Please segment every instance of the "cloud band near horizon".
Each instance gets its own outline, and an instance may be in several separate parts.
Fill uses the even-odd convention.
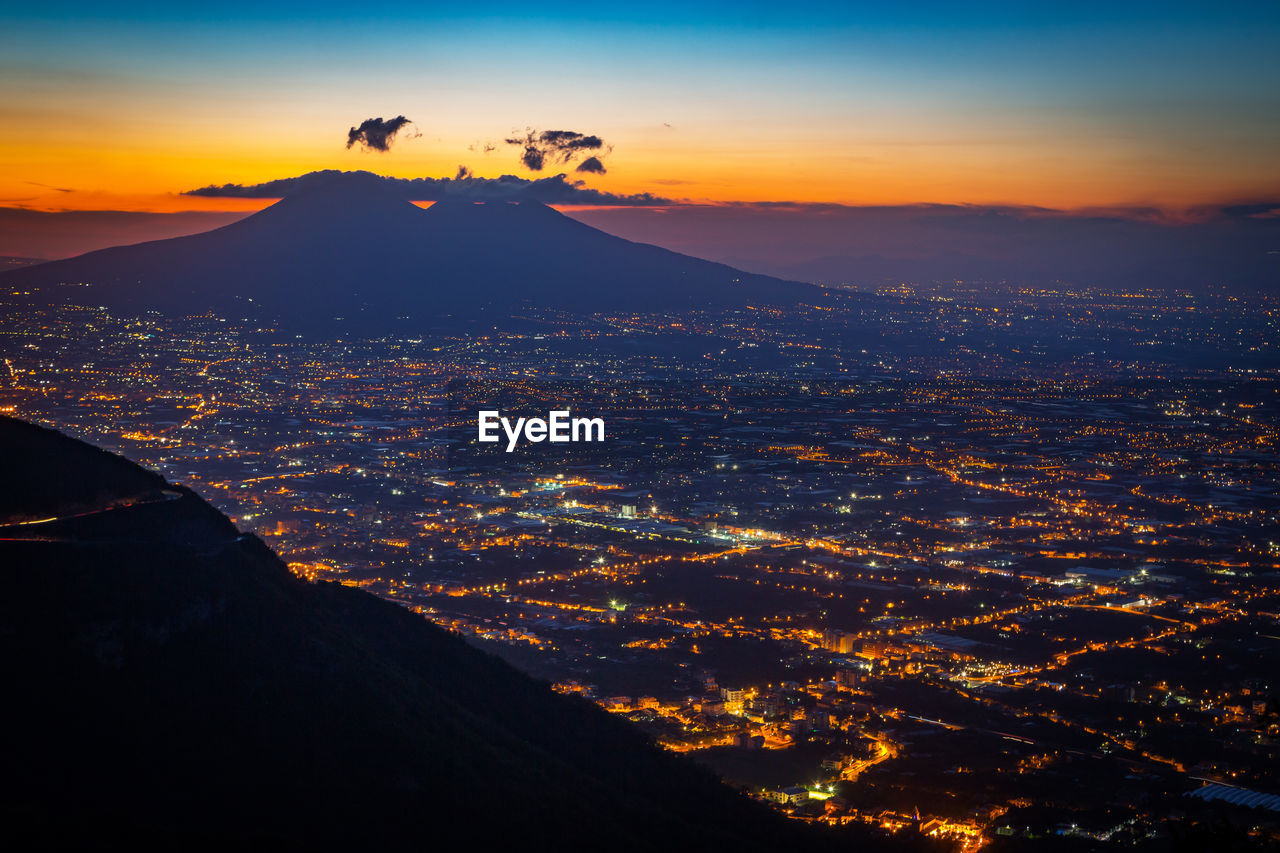
[[[655,207],[676,204],[677,200],[648,193],[620,194],[606,192],[587,187],[583,181],[572,179],[563,173],[535,180],[507,174],[496,178],[475,177],[463,168],[455,177],[396,178],[365,172],[345,172],[338,170],[326,170],[255,184],[236,184],[210,185],[182,192],[180,195],[209,198],[239,198],[270,199],[279,198],[320,185],[344,174],[369,175],[410,201],[437,201],[448,199],[483,201],[532,201],[555,205]]]

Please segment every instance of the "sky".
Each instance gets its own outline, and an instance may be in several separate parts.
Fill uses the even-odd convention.
[[[173,4],[10,3],[0,13],[0,207],[39,210],[163,212],[257,209],[263,200],[190,197],[182,192],[211,184],[264,182],[322,169],[364,169],[404,178],[447,176],[463,165],[480,177],[533,174],[504,139],[527,128],[575,130],[604,140],[606,174],[570,175],[610,194],[653,193],[681,201],[863,205],[1015,205],[1071,210],[1138,208],[1167,211],[1280,198],[1280,3],[969,3],[651,3],[613,7],[492,2],[476,11],[458,3],[244,3],[233,0],[194,10]],[[347,130],[368,118],[398,115],[415,122],[385,153],[346,146]]]

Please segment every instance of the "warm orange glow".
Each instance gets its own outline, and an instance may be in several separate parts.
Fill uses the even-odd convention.
[[[797,157],[787,140],[764,137],[731,147],[716,139],[644,139],[618,139],[627,156],[613,158],[608,175],[590,177],[591,187],[615,193],[650,193],[693,202],[766,201],[884,205],[919,203],[1018,204],[1070,209],[1095,206],[1144,204],[1176,208],[1256,196],[1267,189],[1280,190],[1280,179],[1254,158],[1218,163],[1212,168],[1184,169],[1174,163],[1135,170],[1123,152],[1077,148],[1068,140],[969,145],[962,143],[927,145],[832,140],[815,148],[815,156]],[[547,176],[521,170],[508,150],[485,155],[470,151],[464,137],[377,154],[345,150],[338,142],[314,143],[326,134],[272,136],[266,150],[233,134],[204,134],[199,127],[172,128],[163,137],[145,136],[111,126],[95,143],[58,133],[44,145],[0,136],[0,157],[8,166],[0,176],[0,200],[7,205],[43,210],[129,210],[159,212],[186,210],[257,210],[268,202],[257,200],[195,198],[180,192],[209,184],[262,182],[322,169],[365,169],[397,177],[446,176],[465,163],[483,178],[515,173],[527,177]]]

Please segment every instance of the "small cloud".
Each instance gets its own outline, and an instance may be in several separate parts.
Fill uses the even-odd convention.
[[[543,169],[546,155],[538,146],[531,144],[525,146],[520,158],[523,165],[531,171],[540,171]],[[512,139],[507,141],[511,143]]]
[[[72,188],[60,187],[33,181],[26,181],[27,185],[37,186],[63,193],[71,193],[76,191]]]
[[[346,145],[348,149],[358,144],[365,150],[388,151],[397,134],[405,127],[413,123],[404,116],[400,115],[385,121],[380,117],[367,119],[358,126],[350,128]]]
[[[523,134],[513,135],[505,139],[506,144],[521,147],[520,161],[529,171],[542,171],[548,163],[565,165],[590,152],[602,152],[606,146],[600,137],[567,130],[553,130],[539,131],[529,128]],[[600,166],[599,172],[605,171],[597,156],[591,156]],[[590,168],[584,171],[598,171]]]
[[[595,156],[590,156],[576,167],[576,172],[582,172],[600,174],[605,174],[607,171],[604,165],[599,158]]]

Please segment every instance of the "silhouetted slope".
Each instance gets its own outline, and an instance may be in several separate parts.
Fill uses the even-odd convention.
[[[369,174],[338,174],[328,183],[301,191],[244,220],[202,234],[109,249],[6,273],[5,283],[36,288],[49,300],[63,297],[60,283],[91,283],[91,288],[74,292],[117,310],[197,313],[209,309],[232,316],[258,317],[314,328],[353,328],[372,332],[438,323],[442,315],[458,318],[508,314],[525,306],[581,311],[740,306],[753,301],[791,303],[818,292],[809,285],[780,281],[605,234],[537,203],[440,202],[425,211],[398,197]]]
[[[124,459],[48,429],[13,419],[0,417],[0,522],[39,518],[101,506],[111,503],[158,496],[165,484],[163,478]]]
[[[407,849],[788,849],[824,840],[746,800],[683,758],[659,751],[627,724],[580,700],[563,697],[402,608],[349,587],[299,581],[257,538],[239,533],[222,515],[189,491],[177,490],[169,498],[41,526],[0,530],[0,649],[5,681],[0,839],[21,840],[21,848],[90,842],[95,849],[213,842],[282,848]],[[68,455],[69,438],[0,418],[0,441],[18,435],[29,462],[20,470],[0,468],[0,492],[19,495]],[[158,478],[109,455],[71,441],[86,467],[117,471],[123,493]],[[80,488],[60,477],[67,496],[79,500]]]

